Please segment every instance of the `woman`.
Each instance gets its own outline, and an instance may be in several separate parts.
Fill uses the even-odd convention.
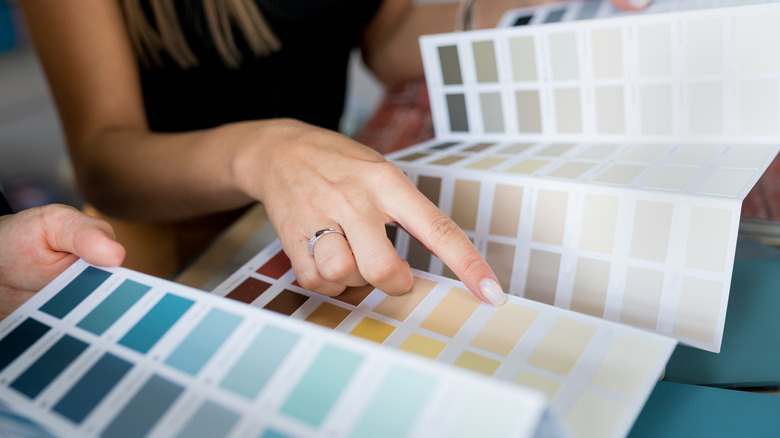
[[[302,287],[327,295],[337,295],[347,287],[369,283],[391,295],[409,291],[413,280],[407,263],[398,257],[385,232],[385,224],[397,222],[438,256],[481,300],[500,305],[506,299],[490,268],[457,225],[420,194],[403,173],[376,152],[335,132],[343,103],[347,59],[353,46],[360,46],[365,63],[383,83],[392,84],[423,76],[417,40],[420,34],[452,31],[458,13],[456,4],[413,5],[411,0],[323,0],[315,1],[271,0],[84,0],[77,2],[22,0],[21,5],[56,102],[81,192],[87,201],[105,215],[141,224],[167,238],[178,235],[185,245],[193,239],[181,233],[213,225],[202,241],[207,241],[246,206],[262,200]],[[158,252],[167,248],[162,240],[152,237]],[[131,242],[124,241],[131,259],[133,252]],[[479,2],[469,15],[479,16]]]

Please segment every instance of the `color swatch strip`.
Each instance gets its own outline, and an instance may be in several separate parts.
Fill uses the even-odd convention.
[[[515,295],[663,333],[700,348],[718,352],[723,331],[742,200],[777,153],[778,147],[752,146],[691,149],[683,145],[644,147],[639,145],[519,143],[432,140],[389,156],[431,201],[461,226],[492,267],[505,289]],[[452,272],[407,233],[399,231],[394,242],[399,254],[417,269],[454,278]],[[575,162],[584,163],[586,171],[567,174],[560,170]],[[675,168],[687,172],[687,180],[673,179],[665,169]],[[463,156],[457,163],[441,165],[442,156]],[[490,169],[472,165],[493,160],[502,163]],[[525,171],[519,170],[530,162],[550,164]],[[668,164],[684,156],[690,158],[689,164]],[[740,167],[729,167],[742,150]],[[722,177],[728,173],[743,175],[733,179]],[[703,159],[693,159],[698,152]]]
[[[648,141],[665,142],[686,140],[701,143],[773,143],[780,131],[780,60],[774,47],[780,5],[773,3],[678,12],[625,15],[617,19],[562,21],[548,24],[423,36],[421,44],[436,136],[442,138],[478,135],[495,140],[524,136],[533,140],[558,138],[579,141]]]
[[[654,2],[649,14],[622,14],[606,1],[560,3],[513,12],[509,28],[426,36],[421,41],[437,138],[387,156],[415,182],[417,187],[465,230],[496,272],[503,286],[515,295],[666,334],[688,344],[714,352],[719,351],[724,326],[741,202],[778,153],[777,138],[780,132],[780,58],[772,43],[759,35],[775,32],[780,4],[741,6],[719,1],[679,2],[675,0]],[[454,275],[407,233],[399,232],[394,242],[400,255],[417,269],[450,277]],[[621,19],[590,19],[619,15]]]
[[[542,392],[550,399],[552,411],[567,424],[567,431],[575,437],[626,435],[677,342],[670,338],[537,302],[512,296],[506,305],[498,308],[483,304],[457,281],[421,271],[414,271],[415,281],[412,290],[405,295],[393,297],[371,287],[349,288],[337,297],[326,297],[300,288],[278,241],[267,247],[215,289],[213,293],[337,331],[430,359]],[[262,292],[248,296],[245,292],[251,284],[263,284]],[[273,279],[264,273],[285,270]],[[282,299],[290,305],[282,307],[277,304]]]
[[[547,402],[541,393],[501,385],[466,371],[448,367],[311,325],[271,312],[124,269],[101,269],[79,261],[0,324],[0,404],[28,417],[33,422],[64,437],[176,437],[467,436],[472,433],[486,433],[492,436],[536,436],[537,430],[559,432],[563,430],[548,413]]]

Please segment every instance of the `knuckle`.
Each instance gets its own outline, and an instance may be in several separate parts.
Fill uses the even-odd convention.
[[[310,270],[308,270],[298,273],[297,271],[295,274],[297,282],[302,288],[313,291],[317,292],[316,291],[321,288],[324,283],[323,279],[315,272]]]
[[[435,216],[430,225],[429,234],[430,241],[432,242],[433,246],[437,246],[445,244],[460,234],[461,231],[457,224],[443,213],[440,213]]]
[[[483,258],[478,252],[474,251],[469,254],[470,255],[465,256],[458,261],[459,267],[458,265],[459,270],[467,276],[472,273],[478,272],[484,267],[485,263]]]
[[[384,160],[375,162],[372,168],[372,176],[377,180],[385,184],[401,179],[406,180],[407,178],[403,173],[394,163]]]
[[[364,271],[364,277],[370,284],[386,284],[392,281],[397,274],[396,265],[391,260],[387,260],[376,258],[366,261]]]
[[[351,263],[346,257],[338,256],[328,256],[319,261],[318,265],[322,276],[327,280],[339,282],[351,276],[355,270],[354,263]]]

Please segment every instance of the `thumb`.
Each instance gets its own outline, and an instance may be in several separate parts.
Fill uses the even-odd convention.
[[[71,253],[90,263],[100,266],[113,267],[121,264],[125,256],[125,249],[116,241],[113,230],[109,224],[104,221],[88,216],[71,207],[63,206],[52,206],[52,210],[46,212],[45,218],[47,236],[53,250]]]

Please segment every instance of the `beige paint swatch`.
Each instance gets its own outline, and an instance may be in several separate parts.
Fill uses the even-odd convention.
[[[481,181],[461,180],[455,180],[455,185],[451,217],[461,228],[472,231],[476,229],[476,225],[479,206]]]
[[[456,287],[453,287],[436,307],[420,325],[420,327],[449,337],[454,337],[455,335],[469,318],[479,305],[480,301],[468,290]]]
[[[414,277],[414,282],[411,291],[405,294],[397,296],[387,296],[374,308],[374,312],[403,322],[435,286],[436,282],[418,277]]]

